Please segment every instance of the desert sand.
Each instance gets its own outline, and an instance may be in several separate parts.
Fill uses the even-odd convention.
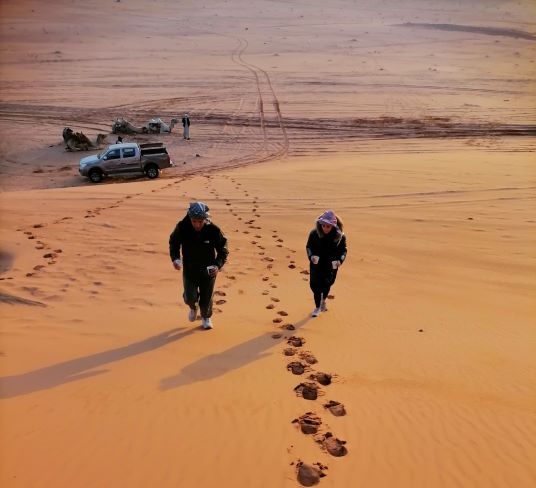
[[[536,485],[536,175],[534,151],[536,139],[536,8],[531,1],[259,1],[5,1],[1,3],[0,275],[0,485],[4,487],[296,487],[299,463],[312,465],[323,474],[318,486],[388,488],[528,488]],[[60,134],[66,125],[91,137],[109,133],[113,119],[123,116],[139,126],[153,117],[178,117],[190,113],[192,140],[184,141],[178,126],[170,134],[126,136],[126,141],[164,141],[176,165],[155,180],[111,178],[96,186],[78,175],[78,159],[91,153],[66,151]],[[217,280],[213,331],[188,322],[179,273],[171,267],[167,237],[193,200],[204,201],[229,240],[230,258]],[[344,220],[349,249],[325,312],[313,319],[305,241],[318,215],[330,207]],[[313,383],[318,398],[309,399],[301,384]],[[338,416],[325,406],[339,402],[347,414]]]

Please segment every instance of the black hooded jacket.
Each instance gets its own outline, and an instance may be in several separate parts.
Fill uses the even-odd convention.
[[[190,218],[186,215],[176,226],[169,239],[169,249],[171,260],[174,261],[181,258],[181,253],[185,273],[195,273],[197,272],[206,273],[206,266],[215,265],[222,269],[228,257],[227,240],[217,225],[207,221],[200,231],[196,231],[192,225]]]
[[[324,235],[318,224],[317,227],[310,232],[306,246],[306,249],[309,261],[313,255],[320,257],[317,265],[310,266],[312,272],[316,272],[332,274],[332,261],[337,261],[344,262],[347,253],[346,240],[345,234],[339,233],[335,227],[328,234]]]

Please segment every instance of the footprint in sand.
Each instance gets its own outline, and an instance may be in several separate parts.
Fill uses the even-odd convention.
[[[282,334],[278,333],[274,333],[276,334],[272,334],[271,337],[274,339],[280,339],[282,336]]]
[[[272,322],[278,324],[276,323],[281,323],[282,321],[282,319],[280,318],[274,318],[272,321]]]
[[[329,386],[332,382],[332,375],[331,375],[327,373],[319,372],[315,372],[309,376],[309,379],[316,381],[320,384],[324,386]]]
[[[275,303],[280,302],[280,299],[275,297],[274,297],[269,298],[272,300],[270,301],[277,302]]]
[[[344,405],[339,402],[332,400],[330,400],[330,401],[323,405],[323,407],[330,411],[334,416],[345,416],[347,412],[346,411]]]
[[[270,286],[272,289],[276,289],[277,287],[278,286],[274,284],[270,284]]]
[[[277,314],[281,316],[288,316],[288,313],[285,311],[278,311]]]
[[[338,457],[345,456],[348,452],[347,448],[345,447],[346,441],[344,441],[334,437],[332,433],[328,432],[318,440],[317,440],[327,452],[333,456]]]
[[[317,384],[312,382],[305,382],[301,383],[294,388],[294,390],[298,396],[308,400],[316,400],[319,394],[319,388]]]
[[[214,295],[219,296],[226,296],[226,293],[222,291],[218,290],[214,292]]]
[[[224,276],[226,277],[226,279],[232,280],[236,280],[236,277],[233,275]]]
[[[275,305],[271,304],[270,304],[266,306],[266,309],[274,309],[275,307]]]
[[[263,237],[260,235],[255,235],[254,237],[257,239],[261,239]]]
[[[288,267],[290,269],[295,269],[296,267],[296,265],[294,264],[289,264]]]
[[[311,353],[307,351],[302,351],[300,354],[300,358],[307,362],[309,364],[316,364],[318,361],[315,356]]]
[[[226,303],[226,300],[222,299],[221,299],[219,300],[217,300],[216,303],[215,301],[216,305],[222,305]]]
[[[273,262],[275,260],[271,257],[267,256],[268,257],[265,257],[261,260],[269,262]]]
[[[302,347],[305,343],[305,339],[301,337],[293,336],[291,336],[287,341],[288,344],[294,347]]]
[[[329,300],[335,299],[335,295],[329,294],[328,295],[328,299],[331,299]]]
[[[269,291],[268,290],[264,290],[262,293],[263,296],[264,294],[264,296],[269,294]]]
[[[293,419],[291,423],[298,424],[303,434],[316,434],[320,425],[322,425],[322,420],[315,413],[311,412],[307,412],[294,420]]]
[[[287,370],[292,372],[295,375],[301,375],[305,372],[306,368],[306,366],[302,363],[298,361],[294,361],[288,364],[287,365]]]
[[[293,324],[289,323],[285,324],[281,327],[287,330],[293,331],[294,329],[295,331],[295,326]]]
[[[299,461],[296,466],[297,470],[297,479],[299,483],[303,486],[309,487],[317,485],[320,481],[321,478],[327,476],[324,472],[327,468],[327,466],[317,463],[309,464]]]
[[[285,348],[283,352],[284,355],[287,356],[291,356],[295,355],[296,351],[296,349],[292,348]]]
[[[262,281],[266,282],[267,281],[271,278],[265,276],[265,277],[262,278]]]

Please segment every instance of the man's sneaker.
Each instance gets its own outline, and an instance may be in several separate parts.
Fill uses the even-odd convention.
[[[211,318],[202,318],[202,325],[203,329],[208,330],[213,328],[213,324],[212,323]]]
[[[326,301],[323,299],[322,301],[321,299],[320,309],[323,313],[324,312],[328,310],[327,308]]]
[[[188,315],[188,318],[190,322],[194,322],[196,320],[197,316],[197,309],[195,306],[194,308],[190,308]]]
[[[319,316],[321,311],[320,308],[315,308],[312,313],[311,316],[313,317],[317,317]]]

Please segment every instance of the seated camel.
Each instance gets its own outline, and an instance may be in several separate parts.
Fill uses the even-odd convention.
[[[107,136],[104,134],[98,134],[96,138],[95,142],[93,142],[82,132],[75,132],[71,129],[69,127],[65,127],[63,131],[63,139],[66,145],[66,149],[70,151],[85,151],[97,149],[105,142]]]

